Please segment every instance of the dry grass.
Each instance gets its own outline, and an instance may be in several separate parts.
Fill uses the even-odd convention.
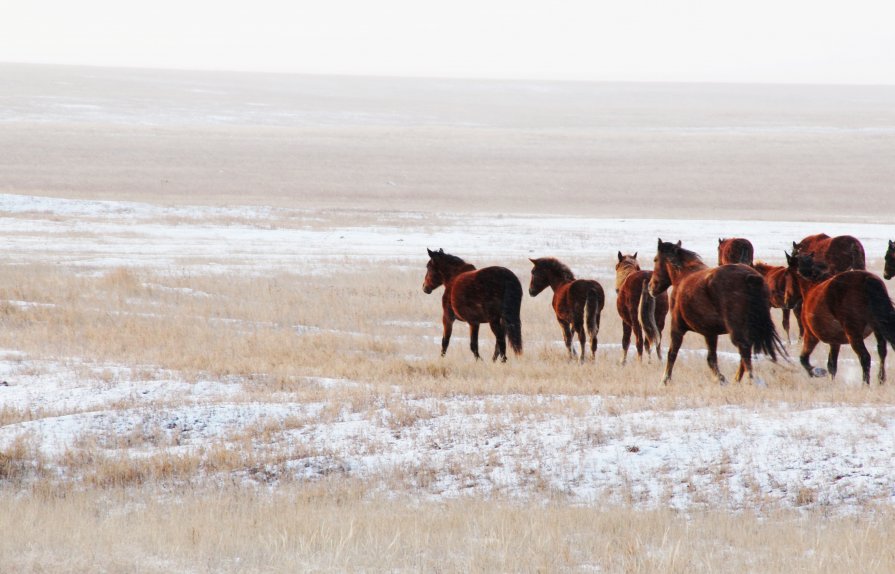
[[[887,538],[895,523],[891,509],[867,509],[862,516],[828,517],[820,511],[786,512],[760,518],[750,514],[696,513],[682,514],[666,510],[634,512],[626,508],[574,507],[549,503],[522,504],[498,500],[463,499],[437,503],[371,496],[357,484],[342,479],[278,489],[269,493],[226,487],[216,490],[186,491],[173,498],[148,486],[132,489],[113,488],[102,492],[36,489],[27,496],[0,495],[4,512],[0,513],[0,555],[6,572],[87,571],[198,572],[391,571],[511,571],[702,572],[891,572],[895,566],[895,555]]]
[[[619,366],[621,329],[611,296],[604,310],[597,363],[579,366],[566,360],[547,300],[527,298],[522,308],[526,354],[503,365],[472,361],[464,323],[457,323],[447,358],[438,358],[440,299],[419,292],[420,271],[365,268],[325,276],[292,274],[246,277],[169,276],[123,268],[97,274],[80,274],[60,267],[34,266],[0,268],[1,347],[19,349],[36,358],[81,357],[93,363],[112,363],[170,369],[192,378],[233,376],[250,382],[252,392],[299,390],[320,397],[320,390],[306,387],[303,376],[322,376],[364,381],[365,386],[356,392],[386,394],[396,385],[417,396],[442,396],[455,394],[610,395],[626,409],[736,404],[892,403],[892,385],[866,388],[847,384],[849,367],[845,366],[838,382],[807,379],[797,363],[758,361],[756,368],[769,385],[768,389],[738,383],[722,388],[713,383],[701,355],[681,356],[672,386],[658,386],[662,366],[656,361]],[[700,336],[689,334],[684,346],[699,352],[703,346]],[[479,343],[487,350],[494,342],[490,332],[483,328]],[[722,358],[722,369],[732,376],[735,365],[733,358]],[[822,364],[824,352],[820,347],[814,361]],[[853,357],[850,350],[843,349],[843,361]],[[725,341],[721,350],[732,350]]]

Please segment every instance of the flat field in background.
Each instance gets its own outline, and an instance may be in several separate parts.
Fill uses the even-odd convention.
[[[699,336],[689,334],[671,386],[659,386],[660,362],[619,364],[621,331],[612,286],[616,251],[635,252],[650,266],[657,236],[683,242],[713,263],[718,236],[743,235],[753,240],[759,258],[778,263],[792,240],[820,231],[859,236],[876,273],[892,230],[891,157],[895,133],[891,91],[881,88],[593,85],[236,76],[9,66],[1,69],[10,86],[0,110],[0,236],[6,248],[0,272],[0,451],[0,565],[3,571],[56,571],[557,570],[631,572],[893,570],[895,556],[886,537],[895,524],[893,385],[862,387],[853,354],[844,350],[839,380],[809,380],[796,363],[756,362],[767,387],[712,383]],[[503,365],[472,361],[465,326],[457,323],[448,357],[439,358],[441,295],[421,292],[427,247],[442,247],[479,266],[504,264],[528,284],[528,257],[557,255],[582,276],[600,279],[607,293],[596,364],[567,362],[546,293],[522,302],[525,355]],[[736,359],[724,341],[721,370],[732,376]],[[803,209],[799,200],[811,191],[821,198]],[[482,349],[494,343],[483,328]]]

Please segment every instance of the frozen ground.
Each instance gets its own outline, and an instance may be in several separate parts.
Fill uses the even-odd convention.
[[[269,442],[260,447],[282,453],[278,465],[245,474],[241,479],[272,484],[285,477],[310,479],[335,473],[387,483],[387,477],[401,474],[427,497],[453,497],[473,493],[537,496],[563,494],[578,502],[609,501],[645,506],[724,506],[729,508],[825,505],[845,510],[870,502],[895,503],[895,405],[779,405],[757,409],[739,406],[618,410],[606,406],[607,397],[483,395],[424,398],[405,396],[398,388],[361,413],[348,410],[322,417],[328,401],[308,403],[285,391],[262,398],[240,379],[187,381],[177,374],[147,365],[99,364],[79,356],[40,361],[14,349],[0,350],[0,409],[30,410],[33,419],[0,427],[0,449],[25,436],[50,462],[87,443],[110,455],[123,451],[131,456],[185,452],[209,447],[240,448],[230,438],[254,426],[268,429]],[[479,264],[504,264],[526,273],[528,256],[555,255],[574,259],[576,267],[608,280],[617,249],[640,252],[642,261],[650,261],[657,236],[682,242],[712,260],[718,237],[740,235],[752,238],[758,257],[777,262],[790,241],[819,231],[854,234],[864,242],[870,262],[876,266],[893,229],[883,225],[788,222],[630,220],[532,216],[494,217],[390,212],[337,212],[258,208],[162,207],[136,203],[82,201],[1,195],[0,230],[8,263],[53,263],[83,274],[128,265],[163,273],[223,274],[237,271],[258,274],[301,269],[324,275],[343,270],[355,261],[373,259],[394,268],[418,267],[422,278],[426,247],[442,247]],[[365,386],[366,381],[308,378],[305,383],[332,393]],[[18,307],[42,302],[12,301]]]

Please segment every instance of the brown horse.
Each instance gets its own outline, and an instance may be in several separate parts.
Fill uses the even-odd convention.
[[[651,297],[647,286],[652,275],[652,271],[642,271],[638,263],[636,251],[633,255],[623,255],[619,250],[616,274],[617,310],[623,322],[622,353],[622,364],[625,364],[633,330],[638,359],[642,360],[644,345],[649,356],[651,346],[655,346],[657,358],[662,359],[661,338],[669,305],[667,293],[662,293],[656,298]]]
[[[885,264],[884,269],[884,278],[888,280],[895,276],[895,241],[889,240],[888,244],[888,248],[885,254],[884,259]]]
[[[754,250],[753,246],[749,240],[744,238],[731,238],[725,239],[719,238],[718,253],[718,265],[741,263],[750,266],[753,264]]]
[[[753,380],[751,357],[753,352],[763,352],[775,360],[778,352],[785,353],[770,316],[769,293],[761,275],[751,267],[741,264],[725,265],[709,269],[696,253],[682,248],[680,240],[674,244],[659,239],[653,274],[649,286],[650,293],[655,296],[674,286],[671,302],[671,337],[663,383],[670,381],[675,361],[685,333],[692,330],[703,335],[708,349],[707,360],[709,368],[721,384],[726,384],[726,380],[719,370],[717,362],[717,341],[719,335],[727,333],[739,351],[741,359],[735,380],[740,381],[746,371]]]
[[[769,299],[771,307],[782,309],[782,324],[787,336],[787,341],[791,341],[790,336],[790,311],[800,304],[801,300],[795,296],[787,302],[785,295],[790,284],[795,280],[788,271],[788,266],[772,266],[757,260],[752,267],[762,275],[769,290]],[[803,336],[804,331],[801,321],[801,315],[796,311],[795,316],[799,329],[799,338]],[[789,254],[785,254],[788,260]]]
[[[492,360],[506,361],[506,339],[508,338],[516,355],[522,354],[522,344],[520,312],[522,296],[521,282],[510,270],[503,267],[489,267],[478,270],[458,257],[444,253],[443,248],[436,252],[427,249],[430,259],[427,265],[427,272],[423,284],[423,291],[428,294],[443,284],[445,289],[442,299],[443,319],[442,357],[447,352],[454,320],[466,321],[470,326],[470,348],[476,359],[481,359],[478,350],[479,324],[488,322],[497,339]]]
[[[875,333],[880,361],[878,379],[880,383],[886,381],[885,364],[887,340],[895,349],[895,309],[882,280],[873,274],[862,270],[852,270],[832,275],[827,266],[813,259],[812,254],[803,254],[789,259],[789,271],[796,280],[786,296],[793,296],[797,290],[802,298],[802,319],[805,331],[800,359],[801,364],[811,377],[825,376],[828,372],[834,378],[837,371],[838,357],[841,345],[848,343],[859,357],[862,369],[863,381],[869,385],[871,357],[863,341],[871,333]],[[810,355],[819,342],[826,342],[830,347],[826,371],[810,365]]]
[[[571,359],[575,354],[572,344],[573,332],[577,334],[581,349],[580,361],[584,363],[586,343],[585,327],[591,341],[591,356],[594,361],[598,343],[598,335],[601,312],[604,306],[605,298],[602,286],[595,280],[577,279],[568,267],[554,258],[529,259],[533,264],[529,293],[534,298],[549,285],[554,293],[552,303],[557,319],[562,329],[564,341]]]
[[[805,253],[811,253],[816,260],[826,263],[831,273],[839,273],[850,269],[861,270],[866,270],[865,253],[863,246],[857,238],[847,235],[834,237],[821,233],[803,238],[799,243],[793,242],[793,250],[792,255],[796,257]]]

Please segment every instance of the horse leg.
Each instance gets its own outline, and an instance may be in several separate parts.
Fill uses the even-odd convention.
[[[578,337],[580,349],[580,354],[579,363],[584,364],[586,357],[586,334],[583,322],[583,315],[582,318],[576,319],[573,326],[574,330]]]
[[[632,323],[632,329],[634,334],[635,340],[635,345],[639,361],[642,362],[643,352],[644,348],[642,327],[636,318]]]
[[[841,345],[837,344],[830,344],[830,350],[827,365],[827,369],[830,375],[831,379],[834,379],[838,370],[838,361],[840,349]]]
[[[782,310],[782,324],[783,328],[786,333],[787,337],[787,343],[791,343],[790,330],[790,309],[784,307]]]
[[[801,314],[802,304],[801,300],[793,309],[793,313],[796,319],[799,331],[799,340],[803,339],[805,335],[805,327],[802,320]]]
[[[827,373],[824,369],[817,367],[813,367],[810,362],[810,356],[813,351],[819,342],[819,339],[811,332],[806,330],[804,334],[803,341],[802,350],[800,354],[800,362],[803,367],[806,370],[810,377],[821,377],[826,375]]]
[[[859,357],[862,370],[862,378],[864,383],[868,385],[870,384],[870,370],[871,358],[863,340],[862,333],[857,334],[846,332],[846,335],[852,348]]]
[[[632,328],[628,323],[623,322],[622,350],[622,357],[621,364],[625,366],[629,346],[630,344]]]
[[[453,315],[446,310],[443,316],[443,332],[442,343],[441,356],[444,357],[448,348],[451,336],[454,319]]]
[[[570,360],[574,358],[575,353],[572,344],[572,333],[571,329],[570,324],[560,319],[557,319],[560,325],[563,333],[563,338]]]
[[[719,384],[723,385],[727,385],[727,380],[720,371],[718,367],[717,354],[717,348],[718,334],[705,334],[704,338],[706,342],[708,350],[707,358],[707,362],[710,369],[715,376]]]
[[[670,346],[668,351],[665,372],[663,377],[662,384],[667,384],[671,379],[674,365],[677,355],[682,343],[683,338],[685,331],[676,329],[673,323],[671,331],[671,339]]]
[[[502,363],[507,361],[506,350],[506,334],[499,318],[490,322],[490,326],[496,338],[495,349],[492,359],[492,361],[496,361],[499,357]]]
[[[478,347],[479,323],[470,323],[470,348],[476,360],[481,360],[479,353]]]
[[[882,332],[876,332],[875,336],[877,340],[877,346],[880,364],[878,374],[878,380],[879,384],[883,384],[886,380],[885,363],[887,353],[886,340]]]

